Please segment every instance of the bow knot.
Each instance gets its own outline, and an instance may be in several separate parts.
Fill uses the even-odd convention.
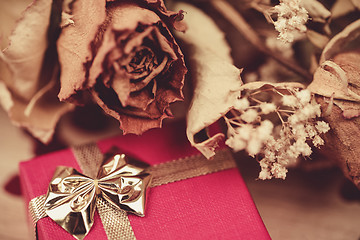
[[[44,206],[47,215],[76,238],[83,239],[92,227],[97,198],[102,198],[117,208],[140,216],[144,216],[146,197],[146,192],[151,180],[151,175],[145,172],[145,165],[123,154],[110,154],[105,156],[103,163],[99,169],[97,177],[93,179],[79,172],[75,169],[70,167],[58,167],[55,172],[53,178],[50,183]]]

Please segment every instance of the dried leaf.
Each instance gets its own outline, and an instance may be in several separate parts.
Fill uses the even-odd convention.
[[[324,151],[328,156],[329,159],[335,160],[339,165],[343,171],[346,176],[360,189],[360,163],[359,159],[360,153],[359,143],[360,127],[360,118],[358,117],[350,121],[342,116],[342,110],[335,106],[332,111],[331,115],[324,118],[330,125],[331,131],[324,136],[326,144],[326,150]],[[323,100],[320,97],[318,100],[322,103],[323,107],[327,107]]]
[[[14,29],[17,23],[17,20],[19,20],[23,14],[23,12],[28,6],[30,4],[34,1],[32,0],[13,0],[11,1],[0,1],[0,50],[1,50],[8,46],[9,42],[8,41],[8,37],[10,36]]]
[[[72,20],[73,16],[73,15],[70,14],[65,12],[62,12],[61,18],[61,22],[60,27],[62,28],[66,27],[70,25],[75,25],[75,23],[73,19]]]
[[[348,80],[349,86],[350,89],[358,94],[360,93],[358,91],[360,88],[360,42],[358,45],[359,48],[349,51],[338,54],[337,55],[333,57],[333,61],[340,67],[345,71]]]
[[[60,102],[57,97],[58,88],[54,88],[50,91],[48,91],[37,99],[36,100],[31,108],[28,108],[29,105],[18,100],[13,98],[14,100],[14,105],[9,113],[10,117],[13,121],[14,124],[24,128],[28,130],[33,136],[41,141],[46,144],[51,140],[55,130],[56,125],[62,115],[66,114],[65,113],[74,109],[74,105]]]
[[[319,33],[315,31],[308,29],[306,33],[306,34],[308,38],[311,42],[313,44],[320,49],[323,49],[329,41],[329,38],[325,35]]]
[[[334,57],[334,61],[343,69],[346,74],[348,80],[349,86],[348,85],[349,90],[355,93],[360,94],[360,64],[359,66],[360,58],[360,49],[356,50],[358,51],[354,51],[342,53],[339,54]],[[343,111],[343,116],[348,119],[360,116],[360,102],[349,101],[339,100],[334,100],[335,104]]]
[[[11,95],[10,91],[7,88],[5,84],[1,81],[0,82],[0,103],[4,110],[8,112],[13,106],[14,104]]]
[[[23,17],[18,23],[10,38],[10,46],[6,48],[1,56],[0,67],[0,100],[2,105],[15,125],[25,128],[35,137],[45,143],[49,142],[54,132],[55,127],[60,117],[66,112],[73,108],[73,105],[62,103],[56,98],[59,88],[57,80],[58,72],[56,64],[57,57],[52,45],[48,43],[48,36],[52,34],[49,25],[50,15],[52,8],[52,1],[38,0],[28,7],[24,13]]]
[[[353,0],[337,0],[332,7],[331,12],[333,20],[334,19],[345,15],[351,12],[355,11],[356,8],[355,7],[352,1]],[[357,1],[359,0],[355,0]]]
[[[240,76],[241,70],[232,65],[232,59],[230,55],[230,48],[226,42],[224,34],[209,17],[200,10],[188,4],[182,3],[176,3],[175,8],[184,10],[187,14],[186,16],[189,29],[185,34],[178,34],[178,37],[190,46],[191,52],[189,59],[192,68],[195,87],[193,99],[187,117],[187,135],[190,143],[198,149],[205,157],[210,158],[215,154],[214,151],[218,141],[224,137],[221,133],[201,142],[195,141],[195,135],[202,131],[220,118],[230,110],[239,94],[239,90],[242,83]]]
[[[354,118],[360,116],[360,103],[356,102],[352,102],[341,100],[334,100],[334,103],[342,110],[342,114],[344,118],[349,119]]]
[[[360,87],[360,83],[359,79],[360,75],[360,69],[359,65],[360,57],[360,43],[358,39],[360,35],[360,20],[357,20],[348,26],[342,31],[331,39],[324,49],[320,59],[321,64],[315,72],[313,82],[309,85],[308,89],[313,92],[326,97],[334,97],[334,99],[360,102],[360,93],[358,90]],[[353,112],[349,115],[357,115],[351,110]],[[354,109],[347,106],[347,109]]]
[[[360,19],[349,25],[342,31],[330,40],[324,49],[320,59],[321,66],[316,70],[313,81],[309,86],[310,90],[323,96],[329,97],[333,97],[336,106],[332,106],[332,112],[328,115],[324,115],[325,120],[330,124],[332,131],[325,138],[326,144],[329,149],[330,156],[334,157],[341,167],[345,175],[354,182],[354,183],[360,190],[360,162],[358,159],[360,152],[358,145],[360,130],[360,64],[360,43],[359,39],[360,33]],[[324,106],[324,101],[321,97],[317,99]]]
[[[356,21],[355,21],[349,25],[342,31],[332,38],[323,50],[322,54],[320,58],[320,63],[322,63],[327,60],[329,60],[337,54],[342,52],[353,43],[357,44],[359,46],[360,42],[358,38],[359,38],[360,34],[360,19]]]
[[[51,10],[52,2],[47,0],[37,0],[24,13],[23,18],[18,23],[9,39],[10,44],[3,52],[0,56],[7,65],[12,74],[12,77],[7,76],[2,78],[2,79],[13,94],[20,96],[25,100],[29,100],[35,93],[39,84],[39,79],[45,52],[47,48],[47,32]]]
[[[314,93],[327,97],[334,97],[335,99],[339,99],[351,101],[360,101],[360,95],[357,94],[350,89],[349,89],[347,73],[337,64],[331,61],[325,61],[316,71],[314,75],[314,79],[308,87],[309,90]]]
[[[39,90],[30,101],[24,101],[18,98],[10,92],[4,83],[0,82],[0,102],[9,115],[13,123],[18,126],[26,129],[36,138],[44,143],[48,143],[51,139],[54,133],[56,125],[61,116],[67,112],[73,110],[74,105],[66,103],[61,103],[56,96],[59,88],[53,86],[56,85],[57,78],[53,78],[44,88]]]
[[[225,137],[226,136],[222,133],[218,133],[214,135],[210,137],[209,137],[205,140],[195,144],[194,146],[206,157],[209,159],[210,158],[215,155],[215,150],[218,148],[219,144],[219,142],[224,141]]]
[[[241,71],[229,63],[222,60],[216,59],[216,55],[208,54],[199,54],[199,52],[192,52],[198,56],[193,56],[193,61],[198,61],[197,64],[196,76],[198,77],[194,92],[193,100],[187,116],[187,135],[191,143],[196,147],[209,159],[214,154],[209,145],[202,145],[194,141],[194,135],[215,122],[230,110],[239,94],[239,89],[241,82],[240,75]],[[207,58],[206,62],[200,62]]]
[[[257,90],[261,88],[265,87],[268,85],[275,88],[281,89],[285,89],[290,88],[288,89],[298,88],[302,89],[306,86],[302,84],[297,82],[283,82],[279,83],[267,82],[260,81],[262,82],[250,82],[245,84],[241,86],[239,90],[240,92],[246,90]]]
[[[331,15],[330,11],[325,8],[321,3],[316,0],[302,0],[301,3],[301,4],[308,12],[312,20],[313,21],[325,23],[331,16]]]

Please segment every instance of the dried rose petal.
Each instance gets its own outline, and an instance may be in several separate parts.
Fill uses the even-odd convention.
[[[347,177],[360,189],[360,162],[358,159],[360,152],[358,145],[358,137],[360,133],[360,77],[359,73],[360,47],[359,43],[360,35],[360,19],[350,24],[342,31],[333,37],[325,47],[320,58],[320,67],[316,70],[313,81],[308,88],[312,91],[320,95],[317,100],[322,104],[324,109],[330,104],[335,103],[330,113],[324,116],[325,120],[330,124],[331,131],[325,135],[325,140],[327,148],[328,157],[338,163]],[[330,103],[325,102],[324,97],[330,98]]]
[[[65,113],[73,109],[72,105],[65,103],[61,103],[56,97],[59,87],[57,80],[59,70],[58,66],[56,49],[51,41],[57,35],[56,26],[54,27],[49,20],[56,18],[57,10],[57,5],[51,1],[43,0],[33,1],[24,12],[21,19],[18,20],[15,28],[9,38],[9,43],[8,47],[4,49],[0,55],[0,103],[7,112],[13,123],[26,129],[35,137],[45,143],[50,141],[59,118]],[[15,7],[20,5],[17,3],[13,3]],[[10,12],[16,12],[14,8]]]

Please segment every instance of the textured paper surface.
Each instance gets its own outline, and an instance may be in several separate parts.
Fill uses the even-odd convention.
[[[270,238],[260,217],[242,178],[236,168],[216,173],[168,184],[150,189],[145,218],[128,215],[137,239],[266,239]],[[198,154],[197,150],[190,147],[185,135],[185,127],[178,123],[166,125],[164,128],[151,130],[142,136],[128,135],[101,141],[98,144],[102,152],[106,151],[112,146],[116,145],[127,153],[135,156],[142,160],[151,164],[156,164],[191,155]],[[21,181],[26,203],[32,198],[46,193],[48,184],[57,165],[71,166],[80,169],[70,149],[35,158],[31,161],[20,163]],[[48,218],[39,220],[38,227],[40,239],[71,239],[71,236]],[[105,239],[105,234],[97,212],[93,228],[85,239]]]

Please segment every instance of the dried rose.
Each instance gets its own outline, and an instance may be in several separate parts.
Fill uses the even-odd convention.
[[[31,35],[37,49],[39,44],[44,44],[44,32],[60,26],[61,30],[60,36],[56,39],[56,46],[60,68],[60,82],[55,71],[57,67],[52,67],[56,80],[61,86],[58,96],[61,101],[73,104],[87,104],[90,98],[101,106],[106,113],[118,119],[125,133],[134,133],[139,134],[151,128],[160,127],[163,119],[172,116],[168,105],[175,101],[183,99],[182,88],[186,69],[181,51],[167,27],[173,27],[177,30],[184,31],[186,27],[181,21],[183,16],[181,12],[177,13],[166,10],[162,0],[116,1],[96,0],[92,1],[78,0],[64,0],[62,6],[62,11],[57,11],[60,1],[54,1],[51,5],[48,1],[38,0],[25,13],[24,19],[19,23],[17,41],[22,41],[20,29],[31,28],[25,20],[34,18],[35,33],[27,30],[26,33]],[[33,66],[40,73],[48,60],[43,49],[38,60],[41,67]],[[50,8],[52,21],[48,24],[39,24],[44,20],[39,13],[44,10],[49,16]],[[24,91],[30,101],[40,88],[36,84],[32,92]],[[22,72],[23,77],[28,83],[26,75],[31,73],[30,62],[27,62],[26,68]],[[9,62],[5,56],[8,66],[13,71],[12,62],[16,62],[17,58],[13,58]],[[42,41],[36,40],[36,35],[41,32]],[[19,58],[26,59],[27,56],[21,56],[21,51],[18,51]],[[48,50],[55,42],[47,42]],[[11,52],[4,51],[5,55],[11,56]],[[37,76],[31,80],[40,82]],[[50,140],[48,135],[46,139],[39,136],[44,141]],[[15,73],[13,82],[18,81]],[[14,88],[9,92],[14,96]],[[53,54],[51,59],[57,58]]]
[[[327,152],[330,158],[339,164],[346,176],[360,189],[360,162],[358,158],[360,151],[358,146],[360,130],[360,69],[359,65],[360,57],[360,19],[350,24],[343,30],[333,37],[325,47],[320,58],[320,65],[315,72],[313,81],[307,88],[319,95],[318,100],[325,109],[330,109],[324,117],[330,125],[331,129],[330,133],[325,137],[325,141],[328,148]]]
[[[91,55],[90,59],[83,58],[75,64],[72,60],[73,54],[78,52],[76,44],[72,44],[72,49],[68,51],[70,42],[75,42],[83,32],[83,27],[88,28],[88,24],[85,18],[80,24],[70,25],[65,28],[58,41],[59,57],[62,66],[60,100],[77,102],[82,103],[81,94],[89,90],[93,98],[106,113],[119,120],[125,133],[133,133],[140,134],[149,128],[160,127],[163,119],[170,116],[169,104],[175,101],[183,99],[182,91],[184,76],[186,72],[182,53],[165,24],[174,25],[182,30],[185,28],[175,21],[182,15],[166,11],[162,1],[153,1],[147,0],[140,4],[132,1],[117,1],[109,2],[104,5],[96,6],[97,12],[100,7],[106,7],[106,16],[101,16],[104,20],[98,29],[91,43]],[[76,23],[76,12],[87,14],[93,10],[80,7],[76,1],[70,14],[75,16],[71,19]]]

